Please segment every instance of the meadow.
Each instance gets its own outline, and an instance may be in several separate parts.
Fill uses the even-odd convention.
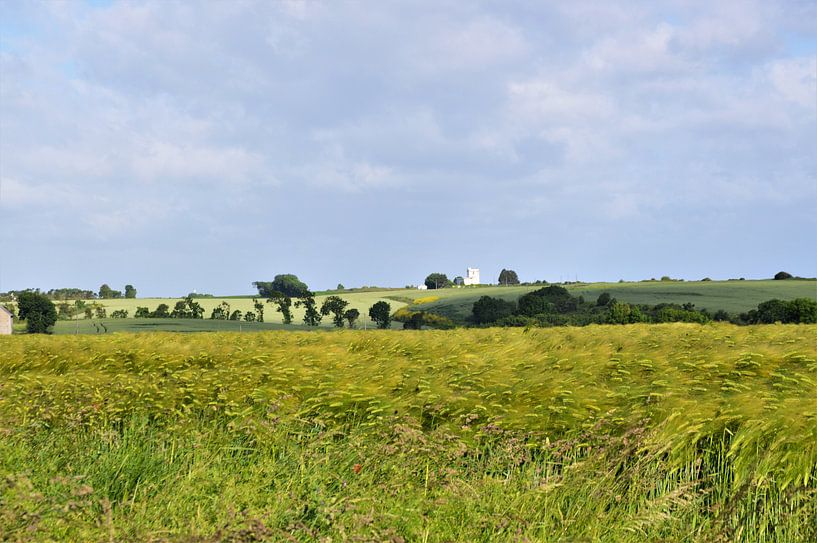
[[[746,326],[673,324],[541,329],[461,329],[450,331],[370,331],[179,334],[171,333],[0,337],[0,534],[8,541],[658,541],[812,542],[817,532],[817,325]]]

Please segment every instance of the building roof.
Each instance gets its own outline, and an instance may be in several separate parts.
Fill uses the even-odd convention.
[[[13,318],[13,313],[7,309],[2,305],[0,305],[0,312],[8,314],[9,316]]]

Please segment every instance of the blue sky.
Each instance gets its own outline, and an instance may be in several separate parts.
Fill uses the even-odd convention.
[[[295,273],[315,288],[369,285],[400,286],[419,283],[432,271],[461,276],[467,266],[481,267],[483,280],[494,280],[503,266],[517,270],[522,280],[634,280],[665,275],[686,278],[769,277],[778,271],[817,276],[817,9],[813,2],[674,2],[94,2],[0,2],[0,290],[134,284],[142,295],[181,295],[194,289],[222,294],[251,292],[251,281],[271,279],[276,273]]]

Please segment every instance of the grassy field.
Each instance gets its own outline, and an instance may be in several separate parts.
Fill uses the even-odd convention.
[[[813,542],[817,533],[817,325],[730,326],[674,324],[521,330],[508,329],[402,332],[152,334],[0,337],[0,534],[8,541],[602,541]]]
[[[761,280],[755,281],[656,282],[620,283],[597,283],[566,286],[572,294],[584,296],[588,300],[594,300],[603,292],[607,292],[620,301],[629,303],[655,305],[659,303],[670,303],[683,304],[691,301],[698,308],[706,308],[713,312],[720,309],[735,314],[753,309],[761,302],[776,298],[786,300],[803,297],[817,299],[817,281],[798,280],[792,281]],[[443,315],[461,323],[470,315],[473,304],[480,296],[487,295],[514,301],[524,294],[541,287],[485,287],[476,289],[446,289],[439,291],[440,301],[419,305],[416,309],[429,311]]]

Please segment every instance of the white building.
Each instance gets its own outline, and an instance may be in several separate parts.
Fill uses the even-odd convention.
[[[477,268],[471,268],[469,267],[464,278],[464,285],[480,285],[480,270]]]
[[[0,335],[5,335],[12,334],[13,316],[11,312],[7,310],[4,306],[0,305]]]
[[[418,291],[419,290],[427,290],[428,287],[424,284],[421,284],[417,286]]]

